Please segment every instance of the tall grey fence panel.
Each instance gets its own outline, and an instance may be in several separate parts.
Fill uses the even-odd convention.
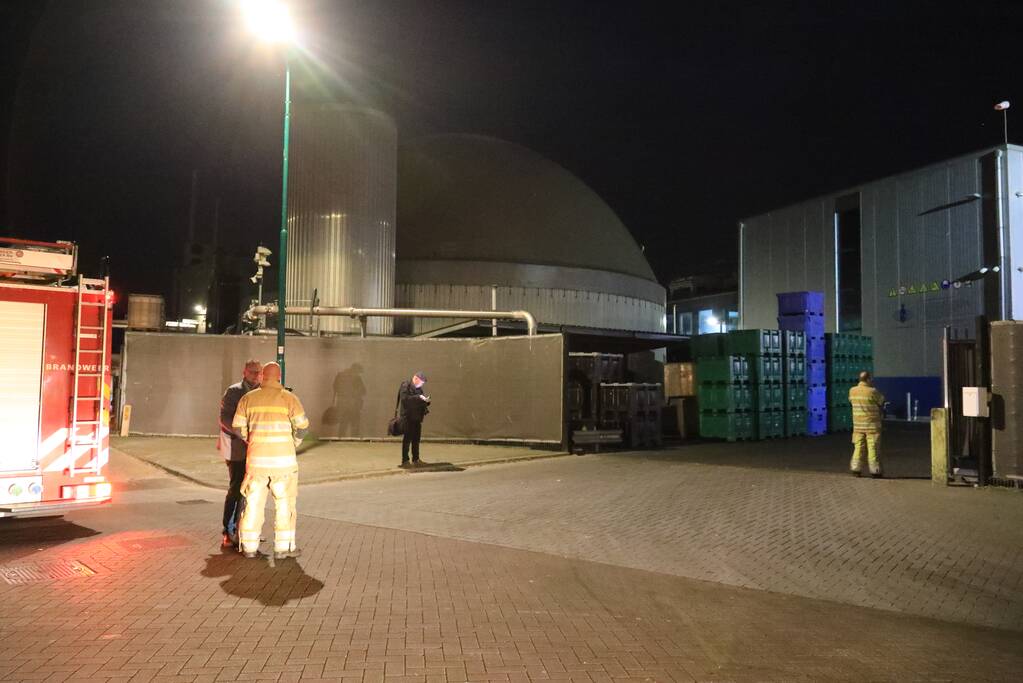
[[[564,338],[560,335],[471,339],[429,339],[316,337],[288,339],[287,383],[302,401],[311,420],[311,432],[323,439],[373,439],[386,437],[386,425],[394,411],[398,386],[415,371],[423,371],[429,379],[426,389],[433,401],[424,426],[424,439],[480,440],[558,443],[562,440]],[[129,332],[125,343],[123,379],[124,403],[133,405],[130,427],[132,434],[216,435],[219,399],[227,385],[239,380],[244,362],[251,357],[265,362],[274,358],[275,339],[261,337],[189,335]]]
[[[991,410],[993,473],[996,478],[1018,480],[1023,479],[1023,321],[999,321],[991,323],[991,365],[992,399]]]

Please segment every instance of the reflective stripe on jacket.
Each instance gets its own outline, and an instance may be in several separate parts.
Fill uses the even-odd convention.
[[[849,399],[852,406],[853,432],[874,433],[880,432],[882,427],[881,416],[881,411],[884,401],[884,397],[878,390],[862,381],[856,386],[852,387],[849,391]]]
[[[240,401],[231,426],[247,441],[247,468],[277,470],[297,467],[295,437],[304,435],[309,426],[309,421],[298,398],[277,382],[266,382],[259,388],[243,396]]]

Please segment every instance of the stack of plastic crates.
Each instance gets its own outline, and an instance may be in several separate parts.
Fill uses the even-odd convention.
[[[729,441],[748,440],[754,437],[753,398],[750,386],[749,365],[747,358],[741,355],[725,355],[724,334],[700,335],[694,338],[693,346],[696,363],[695,369],[700,417],[700,436],[725,439]]]
[[[569,377],[568,390],[570,423],[573,430],[592,430],[597,428],[600,418],[600,384],[605,383],[622,382],[624,377],[624,356],[620,354],[582,353],[569,353]]]
[[[601,409],[600,426],[604,429],[622,429],[623,445],[629,448],[658,447],[662,445],[662,408],[664,404],[663,386],[658,383],[601,383],[600,388],[600,397]]]
[[[748,365],[753,423],[753,435],[756,439],[779,438],[785,435],[782,352],[779,330],[757,329],[730,331],[723,340],[725,356],[745,358]]]
[[[842,334],[826,334],[825,339],[827,366],[828,432],[852,432],[852,412],[849,397],[849,390],[858,383],[858,375],[865,370],[873,373],[873,349],[872,338],[858,335]]]
[[[779,330],[803,332],[805,344],[805,356],[807,425],[806,434],[813,436],[827,434],[827,379],[824,330],[824,296],[822,292],[792,292],[778,294],[779,318]]]
[[[798,436],[807,434],[807,389],[805,332],[788,330],[780,332],[782,345],[783,392],[786,436]]]

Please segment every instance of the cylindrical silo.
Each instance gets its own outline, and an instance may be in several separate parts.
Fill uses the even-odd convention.
[[[396,160],[397,131],[392,119],[379,111],[345,104],[293,104],[289,153],[287,305],[309,305],[315,289],[321,306],[390,307],[394,305],[395,262]],[[323,317],[313,323],[319,330],[329,332],[358,332],[359,322],[345,318]],[[371,318],[368,330],[374,334],[389,334],[393,328],[391,319]],[[310,329],[310,318],[288,315],[288,327]]]

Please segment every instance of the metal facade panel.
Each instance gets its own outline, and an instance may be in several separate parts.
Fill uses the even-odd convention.
[[[862,333],[872,336],[878,325],[879,307],[878,249],[877,244],[878,199],[879,193],[877,187],[866,187],[861,192],[861,243],[862,265],[861,273],[862,309]]]
[[[1023,320],[1023,258],[1023,149],[1009,146],[1006,157],[1006,182],[1007,190],[1005,194],[1006,210],[1005,214],[1008,226],[1009,241],[1008,250],[1011,265],[1009,272],[1011,295],[1011,317],[1016,320]]]
[[[879,376],[937,376],[940,372],[940,338],[944,325],[972,331],[974,317],[983,311],[983,285],[931,291],[934,283],[971,273],[983,265],[981,181],[980,158],[991,151],[976,153],[744,220],[742,255],[743,327],[774,327],[775,292],[817,289],[824,291],[828,330],[835,328],[834,198],[860,191],[864,332],[875,337],[875,365]],[[1023,314],[1023,198],[1014,193],[1023,191],[1023,148],[1011,146],[1006,150],[1005,217],[1008,228],[1014,312]],[[927,292],[915,293],[923,284]]]
[[[835,229],[835,196],[830,196],[812,203],[814,225],[818,227],[814,232],[820,236],[819,252],[820,273],[814,282],[819,284],[811,289],[825,292],[825,329],[831,331],[837,331],[837,316],[836,242]]]
[[[742,316],[741,325],[746,328],[754,328],[771,327],[774,323],[767,295],[770,270],[770,261],[769,240],[772,223],[772,214],[768,214],[744,221],[743,233],[742,260],[740,266],[742,270],[741,299]]]
[[[308,304],[315,289],[322,304],[336,306],[389,307],[394,303],[396,184],[396,128],[390,118],[380,112],[344,105],[296,104],[292,114],[288,208],[288,304]],[[357,321],[339,317],[319,320],[320,331],[353,332],[359,330]],[[371,334],[388,334],[393,327],[390,318],[371,318],[368,323]],[[288,316],[289,327],[307,328],[308,318]]]
[[[656,332],[665,330],[665,309],[663,305],[635,298],[603,293],[573,290],[499,286],[497,290],[497,307],[502,310],[526,310],[533,314],[538,322],[556,324]],[[492,308],[492,288],[472,285],[414,285],[398,284],[397,289],[397,301],[399,307],[420,308],[485,310]],[[412,326],[413,333],[420,334],[461,321],[457,319],[416,319]]]

